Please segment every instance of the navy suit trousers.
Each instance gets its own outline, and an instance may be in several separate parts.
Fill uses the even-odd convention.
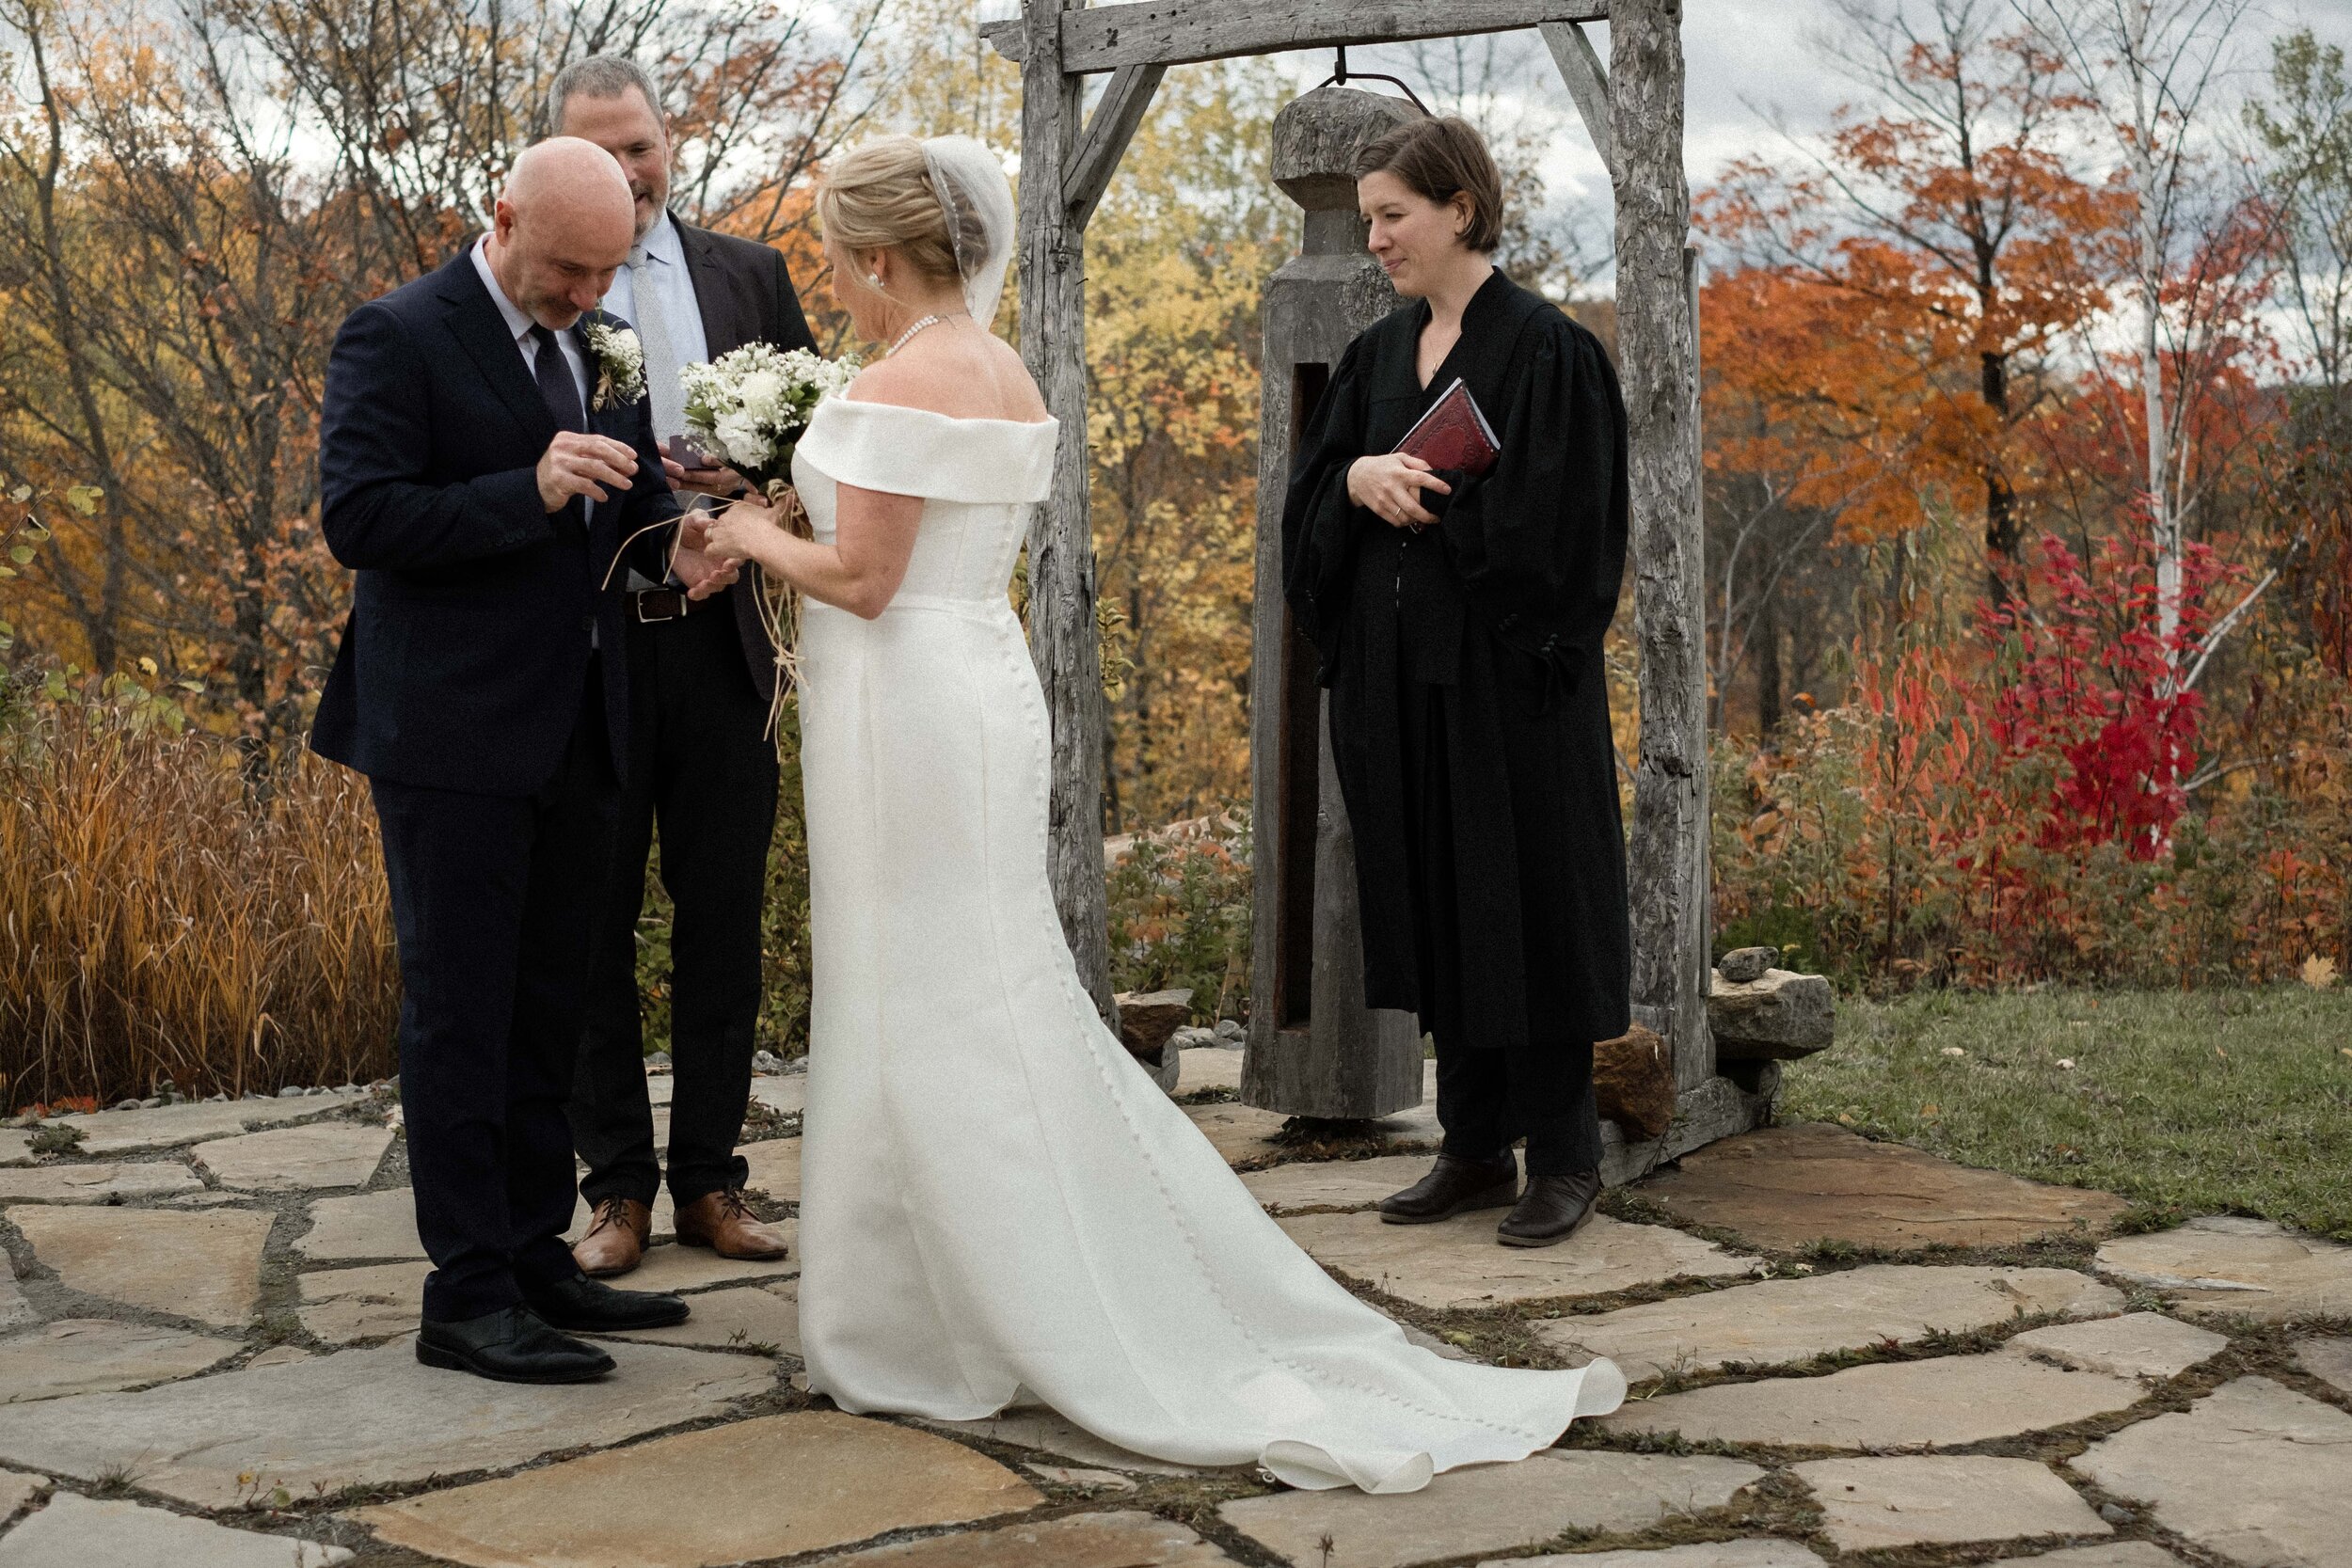
[[[494,796],[373,780],[396,926],[404,996],[398,1034],[402,1094],[420,1238],[435,1267],[424,1287],[423,1317],[456,1322],[517,1304],[525,1288],[571,1276],[575,1266],[563,1238],[573,1213],[573,1150],[565,1115],[580,1033],[592,935],[606,883],[620,793],[609,746],[599,659],[592,658],[570,739],[556,775],[532,796]]]

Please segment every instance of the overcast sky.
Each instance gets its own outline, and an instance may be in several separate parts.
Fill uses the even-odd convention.
[[[1687,164],[1694,187],[1706,185],[1728,160],[1746,152],[1768,151],[1778,142],[1771,121],[1776,116],[1800,134],[1826,126],[1836,107],[1854,97],[1854,87],[1823,62],[1807,39],[1828,26],[1835,15],[1825,0],[1686,0],[1684,31],[1687,69]],[[2267,66],[2269,38],[2303,25],[2352,54],[2352,0],[2260,0],[2244,26],[2243,64],[2258,71]],[[1568,137],[1546,173],[1560,193],[1604,197],[1608,182],[1588,142],[1579,134]],[[1304,87],[1328,75],[1331,56],[1321,53],[1283,56]],[[1608,52],[1605,25],[1590,29],[1604,61]],[[1352,62],[1370,70],[1370,58],[1351,55]]]

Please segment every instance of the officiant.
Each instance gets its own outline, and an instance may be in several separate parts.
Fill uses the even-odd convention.
[[[1336,768],[1356,842],[1367,1005],[1415,1012],[1436,1044],[1441,1149],[1428,1177],[1381,1204],[1390,1223],[1431,1223],[1469,1210],[1507,1208],[1497,1240],[1529,1247],[1561,1243],[1585,1221],[1599,1192],[1600,1135],[1592,1083],[1593,1045],[1628,1030],[1630,945],[1625,861],[1602,648],[1619,594],[1628,533],[1627,421],[1613,367],[1594,335],[1492,265],[1503,223],[1502,179],[1477,132],[1455,118],[1406,121],[1365,145],[1354,166],[1370,249],[1407,302],[1349,345],[1303,433],[1285,503],[1283,587],[1297,627],[1317,650]],[[1393,449],[1458,379],[1500,449],[1484,477],[1439,469]],[[1524,1191],[1512,1145],[1527,1140]]]
[[[574,1254],[587,1275],[609,1277],[635,1269],[651,1237],[651,1205],[662,1182],[644,1064],[636,933],[658,823],[660,879],[673,905],[672,1099],[666,1165],[679,1241],[734,1259],[772,1259],[786,1255],[785,1233],[753,1215],[742,1196],[748,1167],[735,1149],[747,1109],[761,987],[761,916],[780,775],[767,724],[778,675],[749,579],[706,601],[691,601],[654,556],[628,571],[623,637],[633,701],[628,764],[607,895],[591,967],[586,1023],[570,1114],[576,1146],[589,1168],[580,1186],[593,1217]],[[636,239],[602,306],[635,327],[644,347],[654,434],[666,444],[685,432],[679,366],[708,360],[755,340],[785,349],[815,347],[782,254],[771,246],[683,223],[667,209],[674,150],[653,81],[632,59],[609,55],[574,61],[549,86],[548,131],[596,142],[621,162],[635,199]],[[732,471],[668,457],[671,484],[687,497],[729,498],[745,487]]]

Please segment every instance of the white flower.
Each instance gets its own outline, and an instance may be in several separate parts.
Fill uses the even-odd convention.
[[[593,322],[585,328],[584,337],[597,362],[598,376],[592,406],[598,410],[633,403],[645,395],[644,355],[640,340],[632,329],[613,323]]]
[[[748,469],[763,468],[773,456],[773,442],[763,431],[759,421],[749,414],[739,412],[723,415],[715,422],[715,433],[732,466]]]

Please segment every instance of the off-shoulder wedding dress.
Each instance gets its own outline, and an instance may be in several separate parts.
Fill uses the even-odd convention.
[[[1047,868],[1049,719],[1008,589],[1030,504],[1046,496],[1058,426],[961,418],[835,397],[821,405],[799,448],[793,474],[819,540],[833,537],[837,483],[927,499],[903,589],[876,620],[811,603],[803,617],[801,711],[816,979],[800,1217],[802,1331],[810,1385],[846,1410],[969,1420],[1037,1400],[1105,1440],[1165,1461],[1207,1465],[1258,1463],[1293,1486],[1405,1492],[1456,1465],[1519,1459],[1554,1442],[1573,1418],[1613,1410],[1626,1383],[1606,1360],[1573,1371],[1510,1370],[1439,1358],[1329,1278],[1264,1213],[1208,1142],[1102,1024],[1079,982],[1050,895]]]

